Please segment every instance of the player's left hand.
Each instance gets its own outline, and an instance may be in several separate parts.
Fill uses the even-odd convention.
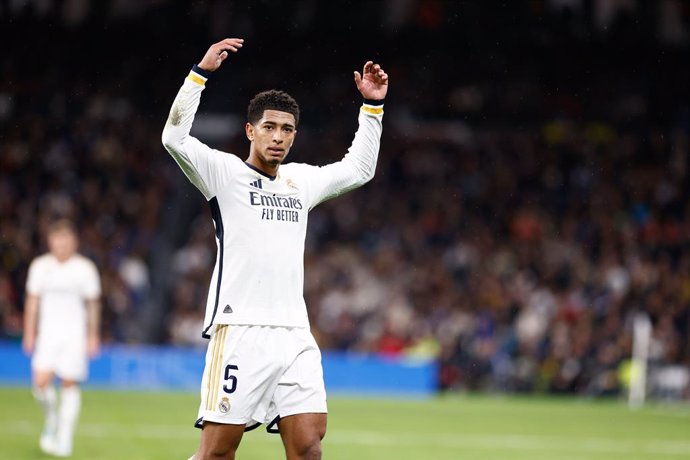
[[[388,74],[383,70],[379,64],[376,64],[371,61],[367,61],[364,66],[362,74],[356,71],[354,73],[354,77],[357,88],[365,99],[378,100],[383,100],[386,95],[388,87]]]

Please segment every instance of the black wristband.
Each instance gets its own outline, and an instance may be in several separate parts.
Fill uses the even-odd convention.
[[[384,105],[384,99],[379,100],[365,99],[364,100],[364,104],[375,106],[379,106]]]
[[[201,68],[196,64],[194,64],[192,68],[192,71],[198,74],[207,79],[211,77],[211,72],[203,69]]]

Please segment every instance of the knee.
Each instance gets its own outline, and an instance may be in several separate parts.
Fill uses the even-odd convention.
[[[237,447],[236,445],[220,442],[206,442],[202,441],[197,452],[193,458],[193,460],[234,460]]]
[[[322,453],[321,442],[325,435],[325,431],[318,431],[309,436],[303,438],[296,446],[300,459],[309,460],[320,460],[322,457]]]
[[[53,376],[50,374],[37,374],[33,376],[33,385],[37,390],[42,391],[49,387],[53,382]]]
[[[193,458],[193,460],[235,460],[235,450],[231,448],[228,448],[220,446],[212,446],[214,447],[202,448],[197,452]]]
[[[300,459],[309,460],[320,460],[322,457],[321,443],[319,439],[315,441],[298,447],[299,457]]]

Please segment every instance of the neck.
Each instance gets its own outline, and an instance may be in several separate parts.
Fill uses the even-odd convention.
[[[269,176],[276,177],[278,172],[279,164],[275,164],[275,165],[264,162],[261,161],[254,156],[251,155],[247,158],[246,163],[252,166],[258,170]]]
[[[64,263],[70,259],[72,255],[71,254],[69,255],[55,255],[56,258],[59,263]]]

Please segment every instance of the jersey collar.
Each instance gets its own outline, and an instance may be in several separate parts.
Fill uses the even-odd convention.
[[[272,176],[262,171],[253,165],[250,164],[246,162],[244,164],[251,169],[272,181],[276,179],[277,176]]]

